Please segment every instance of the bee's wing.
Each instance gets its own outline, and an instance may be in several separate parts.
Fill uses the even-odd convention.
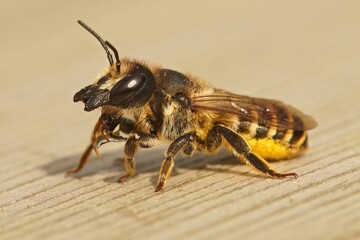
[[[289,105],[286,105],[280,101],[274,100],[264,99],[238,95],[217,89],[214,94],[198,96],[192,98],[192,102],[191,109],[196,110],[208,110],[218,112],[233,114],[239,116],[240,120],[244,121],[255,122],[262,126],[268,127],[269,128],[273,126],[280,130],[291,129],[297,131],[303,131],[315,128],[317,125],[316,121],[311,117],[301,112],[295,108]]]

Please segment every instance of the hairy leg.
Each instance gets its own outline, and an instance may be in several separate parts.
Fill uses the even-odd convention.
[[[117,182],[122,182],[124,181],[128,178],[134,175],[136,170],[136,162],[134,156],[139,147],[141,147],[146,148],[151,147],[156,143],[157,139],[155,135],[147,133],[145,133],[137,131],[132,131],[129,135],[127,140],[125,144],[125,152],[124,167],[125,165],[126,174],[119,178]]]
[[[165,158],[162,163],[159,176],[158,184],[155,190],[155,192],[162,190],[164,186],[166,181],[170,176],[174,166],[174,159],[179,151],[183,150],[185,154],[190,155],[191,155],[194,150],[194,146],[193,144],[195,140],[195,138],[194,134],[190,133],[189,133],[178,138],[172,142],[168,149],[165,153]]]
[[[221,145],[222,137],[226,140],[234,154],[238,156],[243,156],[244,160],[245,158],[249,164],[259,171],[265,174],[273,177],[282,178],[291,176],[297,178],[298,175],[295,173],[279,173],[272,169],[269,163],[264,159],[262,157],[252,153],[250,147],[244,139],[237,133],[231,129],[225,126],[221,125],[215,125],[209,133],[207,137],[206,148],[210,152],[217,148]]]
[[[91,139],[90,143],[85,150],[76,167],[67,171],[66,174],[68,176],[80,172],[85,165],[89,159],[92,150],[94,150],[97,155],[99,159],[102,159],[98,149],[101,145],[107,142],[119,142],[124,141],[127,139],[120,136],[116,136],[112,135],[112,132],[117,125],[119,124],[117,120],[112,119],[109,115],[101,115],[94,127],[91,135]]]

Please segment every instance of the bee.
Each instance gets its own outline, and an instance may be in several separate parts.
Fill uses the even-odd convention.
[[[73,100],[77,102],[82,101],[85,105],[84,111],[92,111],[101,107],[101,114],[91,134],[91,140],[76,167],[66,173],[73,174],[78,172],[84,167],[93,149],[100,159],[99,147],[103,144],[109,142],[125,142],[124,150],[125,154],[124,163],[126,174],[120,177],[118,181],[122,182],[135,175],[136,163],[134,156],[140,148],[149,148],[161,141],[169,144],[163,159],[155,192],[162,191],[174,167],[174,160],[179,152],[190,156],[196,151],[207,153],[216,153],[222,145],[238,158],[241,162],[251,166],[263,174],[274,178],[299,177],[295,172],[281,173],[273,169],[266,160],[279,160],[291,158],[304,152],[308,145],[308,138],[307,131],[316,127],[317,123],[313,118],[280,101],[239,95],[214,87],[197,77],[128,58],[119,58],[118,50],[109,42],[104,40],[93,30],[79,19],[78,23],[94,36],[101,44],[105,51],[110,65],[103,75],[93,84],[86,86],[75,94]]]

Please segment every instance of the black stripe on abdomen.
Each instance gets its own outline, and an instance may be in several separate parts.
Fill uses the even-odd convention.
[[[258,126],[256,130],[255,138],[258,138],[259,139],[267,137],[267,135],[269,130],[270,129],[264,126]]]
[[[284,131],[277,131],[276,134],[271,138],[276,139],[282,139],[284,137],[285,133]]]
[[[292,136],[289,142],[291,144],[295,144],[300,140],[304,133],[304,131],[294,131]]]
[[[244,121],[240,121],[238,127],[237,132],[242,133],[249,133],[250,123],[251,122]]]

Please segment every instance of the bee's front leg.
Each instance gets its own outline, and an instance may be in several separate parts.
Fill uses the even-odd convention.
[[[112,130],[117,126],[118,122],[107,115],[101,115],[94,127],[91,136],[91,141],[85,150],[76,167],[71,169],[66,172],[66,177],[76,173],[80,172],[85,165],[89,159],[92,150],[95,151],[99,159],[102,159],[98,149],[101,145],[107,142],[119,142],[124,141],[127,139],[121,136],[116,136],[112,135]]]
[[[191,155],[194,150],[194,147],[195,135],[191,133],[189,133],[178,138],[172,142],[165,154],[165,159],[163,160],[161,168],[157,188],[156,186],[155,192],[162,190],[164,186],[166,181],[170,176],[174,166],[174,159],[179,151],[183,149],[184,153],[188,155]]]
[[[72,168],[66,171],[66,175],[67,177],[72,175],[81,171],[84,166],[87,162],[90,156],[91,152],[93,148],[92,144],[89,144],[82,155],[82,156],[79,161],[76,167],[74,168]]]
[[[148,148],[154,146],[157,141],[157,137],[155,135],[134,130],[129,135],[127,140],[125,144],[125,155],[124,164],[126,172],[126,174],[118,179],[118,182],[122,182],[124,181],[135,174],[136,166],[136,162],[134,156],[139,147],[144,148]]]

